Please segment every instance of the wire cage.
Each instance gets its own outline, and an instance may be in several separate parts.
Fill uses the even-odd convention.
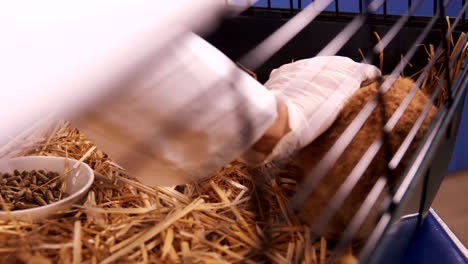
[[[468,5],[465,0],[408,0],[404,8],[392,6],[395,1],[375,0],[344,1],[332,0],[226,0],[228,6],[217,29],[209,33],[197,23],[199,34],[243,68],[255,73],[261,84],[267,80],[272,69],[295,60],[325,55],[340,55],[379,66],[385,77],[375,83],[375,93],[365,101],[334,142],[320,153],[321,157],[306,174],[302,182],[291,184],[286,214],[300,213],[310,193],[320,188],[320,182],[338,165],[342,156],[374,112],[380,113],[381,124],[374,124],[376,136],[348,172],[342,175],[343,181],[328,199],[323,210],[315,212],[317,221],[300,231],[311,235],[303,237],[309,242],[324,230],[355,189],[380,152],[380,171],[366,192],[336,240],[331,241],[333,250],[327,261],[334,264],[348,248],[363,225],[369,229],[357,252],[360,263],[394,263],[403,257],[413,236],[419,229],[446,173],[457,135],[468,83],[467,35],[466,12]],[[247,212],[252,235],[242,246],[233,238],[233,247],[241,248],[239,255],[224,245],[212,243],[208,236],[223,242],[228,233],[215,237],[220,219],[229,220],[228,225],[242,221],[231,207],[234,202],[255,203],[263,197],[264,183],[261,177],[250,179],[247,185],[232,200],[224,199],[221,211],[230,217],[221,218],[216,214],[220,196],[212,181],[206,181],[208,192],[195,183],[174,187],[149,187],[135,181],[119,165],[134,164],[140,169],[147,169],[158,155],[163,156],[165,140],[177,140],[177,132],[184,132],[184,124],[190,124],[193,117],[212,110],[217,93],[233,97],[235,112],[228,118],[239,122],[244,130],[231,133],[249,143],[253,137],[249,112],[245,110],[242,94],[235,93],[240,70],[233,66],[235,74],[213,78],[197,87],[212,85],[217,89],[205,89],[192,98],[198,103],[175,107],[162,118],[152,99],[148,94],[174,95],[198,81],[195,69],[198,65],[187,58],[165,65],[177,51],[175,43],[187,37],[187,32],[175,29],[160,37],[157,47],[125,75],[119,77],[112,95],[99,101],[101,109],[85,109],[96,125],[109,124],[106,139],[110,145],[118,145],[121,156],[94,153],[95,147],[76,130],[67,134],[71,139],[60,136],[60,140],[71,140],[74,147],[79,139],[87,142],[77,150],[77,158],[83,160],[92,153],[99,157],[89,165],[107,163],[97,175],[96,188],[103,195],[90,195],[93,206],[104,204],[112,206],[119,197],[129,198],[124,207],[116,203],[119,218],[122,211],[126,218],[109,229],[105,221],[106,244],[93,240],[102,227],[93,223],[100,220],[80,207],[68,218],[51,220],[37,229],[41,241],[57,235],[46,230],[60,222],[65,239],[79,237],[81,228],[75,214],[88,220],[83,250],[80,243],[74,243],[73,249],[81,263],[81,252],[91,262],[111,263],[122,260],[128,254],[127,262],[146,261],[165,262],[164,254],[182,255],[190,250],[187,239],[205,241],[197,245],[200,251],[216,251],[213,262],[254,263],[258,258],[263,263],[273,263],[269,241],[272,221],[261,219],[262,211],[252,204]],[[405,113],[416,93],[427,85],[427,78],[436,68],[436,72],[421,112],[414,116],[401,144],[392,147],[392,130]],[[414,85],[404,94],[399,94],[402,100],[391,116],[386,110],[388,90],[401,75],[414,78]],[[195,234],[193,222],[203,222],[195,217],[182,222],[180,229],[170,226],[204,203],[199,194],[207,198],[207,206],[202,209],[210,225],[209,233]],[[305,245],[298,243],[297,250],[283,244],[284,254],[294,255],[295,263],[307,263]],[[131,85],[152,71],[157,71],[155,87],[136,88]],[[112,120],[101,111],[103,106],[117,116],[131,117],[136,120],[131,127],[120,119]],[[417,147],[413,144],[429,113],[435,114],[425,134],[419,138]],[[21,234],[21,241],[4,241],[8,250],[15,251],[17,246],[29,241]],[[52,148],[52,154],[65,153],[60,141],[49,144],[48,136],[46,146]],[[132,133],[119,137],[121,131],[144,130],[145,134],[124,142]],[[158,89],[158,85],[165,82],[182,86],[180,90]],[[22,149],[12,142],[13,152],[0,150],[1,158],[6,153],[14,157]],[[55,254],[49,253],[56,259],[62,255],[62,244],[55,244]],[[132,208],[144,202],[154,201],[156,210],[151,207]],[[180,252],[175,252],[171,242],[177,239],[181,241]],[[129,86],[140,92],[140,97],[128,96]],[[240,142],[219,142],[225,149]],[[197,161],[207,158],[196,148]],[[402,170],[396,170],[403,159],[408,165]],[[430,6],[429,13],[420,13],[423,5]],[[161,232],[169,226],[170,235],[163,237]],[[214,20],[209,20],[212,27],[219,17],[216,12]],[[150,99],[142,103],[141,93]],[[175,82],[182,74],[184,83]],[[431,112],[432,105],[437,105],[439,110]],[[295,235],[300,232],[293,228],[289,233]],[[218,1],[199,1],[209,5]],[[110,164],[109,157],[120,164]],[[272,220],[284,221],[281,215]],[[78,127],[88,136],[86,128]],[[97,208],[105,214],[107,208]],[[143,212],[134,219],[136,211]],[[61,125],[53,129],[61,132]],[[104,196],[108,192],[114,196]],[[227,230],[233,233],[240,230]]]
[[[295,60],[323,55],[343,55],[358,61],[365,60],[381,67],[383,73],[388,75],[387,80],[394,80],[399,75],[414,76],[419,86],[435,62],[435,58],[429,59],[425,48],[432,44],[436,53],[440,52],[445,73],[436,87],[448,87],[448,93],[428,131],[398,183],[387,190],[395,164],[407,150],[427,113],[426,109],[414,122],[414,126],[394,156],[386,155],[386,171],[375,184],[343,233],[337,247],[337,252],[343,252],[373,207],[378,204],[380,211],[372,232],[359,254],[361,263],[394,263],[402,257],[412,237],[420,226],[446,173],[457,134],[467,86],[467,59],[463,60],[462,70],[455,76],[449,76],[456,59],[462,52],[463,47],[450,48],[450,38],[458,39],[461,35],[461,46],[466,46],[466,13],[468,4],[464,1],[431,1],[432,8],[423,17],[419,11],[422,4],[428,5],[428,1],[408,1],[405,10],[398,15],[393,12],[392,2],[382,1],[354,1],[354,12],[346,12],[342,1],[303,1],[299,0],[281,1],[268,0],[258,2],[238,16],[224,20],[220,27],[205,38],[235,61],[256,73],[259,81],[264,82],[272,69]],[[310,173],[291,200],[292,208],[306,202],[306,198],[325,174],[335,166],[338,159],[372,111],[382,105],[382,96],[389,84],[384,82],[375,98],[366,105],[316,167]],[[372,144],[330,202],[322,214],[322,223],[329,221],[376,155],[372,148],[385,149],[392,131],[386,127],[381,127],[381,137]],[[404,112],[404,108],[387,117],[389,121]],[[251,5],[250,1],[233,1],[238,5]],[[431,96],[430,105],[436,97],[436,91]],[[385,197],[383,203],[378,197],[383,193]],[[412,97],[411,92],[406,95],[408,100]],[[375,31],[382,39],[376,38]]]

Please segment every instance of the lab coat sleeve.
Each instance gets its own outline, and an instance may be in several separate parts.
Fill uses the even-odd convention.
[[[139,73],[139,77],[129,80],[89,108],[71,117],[75,124],[94,142],[120,164],[131,171],[143,182],[150,185],[171,185],[183,183],[210,176],[251,147],[273,123],[277,115],[275,96],[249,75],[241,70],[221,52],[193,33],[187,33],[148,63]]]
[[[0,73],[0,146],[4,145],[8,140],[29,128],[32,124],[53,112],[66,113],[73,112],[114,89],[114,82],[118,82],[127,75],[133,75],[136,67],[151,54],[162,49],[184,30],[207,32],[216,24],[222,11],[226,8],[224,1],[201,0],[197,1],[186,0],[170,1],[161,0],[151,1],[116,1],[112,0],[94,1],[72,1],[47,0],[43,1],[5,1],[0,3]]]
[[[235,157],[259,137],[275,116],[274,99],[260,84],[239,70],[221,53],[194,35],[187,35],[186,31],[207,32],[214,26],[227,7],[226,2],[209,0],[151,1],[132,2],[124,1],[70,2],[49,0],[25,4],[18,0],[2,4],[0,10],[0,31],[2,38],[0,45],[0,99],[0,147],[0,156],[18,146],[11,138],[24,138],[23,134],[33,128],[37,134],[36,123],[50,115],[71,120],[84,131],[99,147],[145,182],[153,184],[177,183],[209,175]]]

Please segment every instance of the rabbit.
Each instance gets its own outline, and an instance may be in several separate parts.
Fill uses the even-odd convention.
[[[315,189],[308,197],[304,203],[298,215],[299,219],[308,225],[316,223],[318,219],[335,193],[374,140],[381,135],[383,124],[380,108],[378,105],[331,170],[319,183]],[[291,173],[290,177],[297,181],[299,186],[332,146],[361,110],[377,93],[379,87],[385,77],[380,80],[362,85],[360,89],[356,91],[344,107],[331,127],[315,140],[294,155],[290,161],[299,167],[299,173]],[[384,144],[355,187],[328,224],[323,233],[317,234],[330,239],[338,239],[343,232],[380,176],[385,173],[387,162],[384,151]],[[394,154],[405,138],[423,109],[429,101],[428,96],[419,88],[414,97],[388,138],[391,148],[390,153]],[[415,83],[409,78],[398,77],[384,97],[387,117],[391,117]],[[412,155],[416,150],[424,136],[437,112],[437,108],[432,104],[429,113],[398,167],[394,171],[395,178],[391,180],[396,184],[405,167],[409,165]],[[355,239],[365,239],[373,228],[370,219],[357,234]],[[377,217],[377,210],[372,210],[370,216]]]

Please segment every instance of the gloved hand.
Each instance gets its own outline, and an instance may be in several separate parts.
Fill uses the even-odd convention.
[[[264,162],[286,157],[295,151],[309,144],[331,126],[348,100],[364,81],[374,79],[381,75],[380,70],[374,66],[355,62],[347,57],[333,56],[325,56],[302,60],[284,65],[272,71],[269,80],[264,84],[275,96],[278,101],[284,103],[287,107],[289,131],[276,144],[270,153],[262,158]],[[256,155],[255,160],[259,160],[258,152]],[[252,156],[252,152],[247,155]]]

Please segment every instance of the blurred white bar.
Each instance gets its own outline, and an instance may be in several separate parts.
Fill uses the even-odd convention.
[[[169,1],[165,0],[135,1],[104,0],[100,1],[70,1],[46,0],[44,1],[5,1],[0,3],[0,121],[0,145],[33,122],[51,112],[72,113],[88,105],[108,93],[117,80],[128,74],[151,54],[165,46],[176,35],[185,30],[207,31],[214,27],[221,11],[225,6],[225,1],[201,0],[187,0]]]
[[[241,7],[247,8],[254,4],[254,3],[258,1],[259,0],[226,0],[227,4],[229,5]]]

